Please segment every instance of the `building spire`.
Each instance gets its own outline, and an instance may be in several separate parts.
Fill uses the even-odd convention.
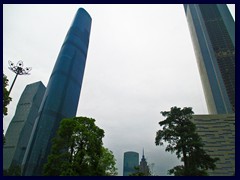
[[[146,159],[145,160],[144,153],[144,147],[142,152],[142,154],[143,152],[142,157],[140,164],[140,170],[143,174],[144,172],[144,175],[149,175],[149,170]]]

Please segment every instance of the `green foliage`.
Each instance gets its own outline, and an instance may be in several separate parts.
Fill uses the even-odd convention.
[[[95,125],[95,120],[90,118],[82,117],[76,117],[69,119],[63,119],[58,130],[57,135],[53,140],[52,146],[51,153],[48,157],[48,162],[44,166],[44,175],[51,176],[88,176],[111,175],[116,175],[115,161],[114,157],[111,151],[103,147],[102,139],[104,136],[104,131]]]
[[[116,160],[114,157],[113,152],[110,150],[104,147],[102,147],[102,155],[100,159],[99,167],[100,167],[104,170],[105,174],[103,175],[108,176],[115,176],[117,175]]]
[[[7,89],[6,88],[8,85],[8,81],[7,76],[3,74],[3,116],[6,116],[8,113],[7,105],[9,104],[12,99],[13,98],[9,97],[9,93]],[[3,145],[5,144],[6,140],[4,134],[3,135]]]
[[[188,107],[182,108],[172,107],[170,111],[164,111],[160,113],[167,118],[159,123],[159,125],[162,126],[162,130],[157,131],[155,141],[155,145],[163,145],[163,142],[167,142],[168,144],[165,150],[172,153],[175,152],[178,158],[181,158],[184,164],[183,166],[177,166],[170,170],[169,169],[169,174],[173,174],[177,176],[194,176],[207,175],[206,170],[210,169],[214,170],[216,166],[215,163],[218,159],[217,158],[213,159],[202,149],[204,145],[200,137],[196,132],[196,126],[190,121],[192,117],[193,113],[192,108]]]
[[[3,115],[5,115],[5,117],[8,113],[7,105],[9,104],[12,99],[11,98],[10,96],[9,98],[9,93],[7,89],[6,88],[8,85],[8,81],[7,76],[3,74]]]
[[[139,166],[136,166],[134,167],[135,171],[134,173],[129,174],[129,176],[147,176],[142,172],[141,171]]]
[[[21,176],[21,170],[20,166],[16,165],[11,165],[9,169],[7,170],[3,170],[3,176]]]
[[[167,172],[170,174],[174,174],[176,176],[208,176],[207,172],[205,171],[207,170],[196,169],[198,168],[192,168],[187,171],[187,172],[186,174],[186,170],[184,166],[182,165],[178,166],[176,166],[172,169],[171,169]]]
[[[142,172],[140,166],[136,166],[134,167],[135,171],[134,173],[129,174],[129,176],[151,176],[151,174],[149,170],[146,174],[146,172]]]

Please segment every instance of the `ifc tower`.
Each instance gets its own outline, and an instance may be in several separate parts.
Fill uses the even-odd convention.
[[[43,165],[47,162],[47,158],[50,152],[52,138],[54,137],[59,126],[60,121],[64,118],[68,118],[75,117],[79,100],[83,78],[87,55],[91,26],[91,16],[81,7],[77,12],[70,28],[67,34],[62,46],[51,75],[37,116],[23,160],[22,167],[22,175],[27,176],[37,176],[42,175]]]

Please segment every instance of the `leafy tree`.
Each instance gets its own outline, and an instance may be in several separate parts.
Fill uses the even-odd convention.
[[[3,74],[3,115],[5,115],[5,117],[8,113],[7,105],[10,103],[11,99],[11,97],[9,97],[9,92],[6,88],[8,85],[8,81],[7,76]]]
[[[143,172],[141,171],[139,166],[135,166],[134,168],[135,170],[136,171],[128,175],[131,176],[149,176],[147,175]]]
[[[8,113],[7,105],[9,104],[12,99],[13,98],[9,97],[9,92],[6,88],[8,85],[8,81],[7,76],[3,74],[3,116],[6,116]],[[3,134],[3,145],[4,145],[6,141],[5,139],[4,132]]]
[[[128,175],[131,176],[152,176],[151,172],[149,170],[146,172],[143,171],[145,170],[142,170],[140,166],[135,166],[134,168],[135,170],[136,171]]]
[[[119,173],[117,173],[116,163],[116,159],[115,159],[112,151],[104,147],[102,147],[102,157],[101,155],[99,166],[104,169],[105,174],[103,175],[108,176],[115,176]]]
[[[164,111],[160,113],[167,118],[159,123],[160,126],[163,126],[162,130],[157,131],[155,141],[155,145],[163,145],[163,142],[169,142],[165,150],[172,153],[175,152],[178,158],[181,158],[181,160],[184,164],[181,166],[177,166],[170,170],[169,169],[169,174],[173,174],[176,176],[207,176],[207,170],[210,169],[214,170],[216,166],[215,163],[219,158],[211,158],[203,149],[204,145],[200,137],[196,132],[196,128],[195,124],[190,121],[192,118],[193,113],[192,108],[188,107],[182,108],[172,107],[170,111]]]
[[[7,170],[3,170],[3,176],[21,176],[21,170],[20,166],[16,165],[11,165],[9,169]]]
[[[57,135],[53,140],[52,148],[51,153],[48,157],[48,162],[44,166],[44,175],[53,176],[90,176],[109,175],[113,175],[116,173],[116,169],[114,169],[115,161],[114,157],[111,151],[103,147],[102,139],[104,136],[104,131],[95,125],[95,120],[90,118],[84,117],[74,117],[76,118],[63,119],[60,124]]]

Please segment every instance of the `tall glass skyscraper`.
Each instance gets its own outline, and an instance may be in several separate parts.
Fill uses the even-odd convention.
[[[3,148],[3,169],[5,170],[9,169],[11,165],[20,167],[22,163],[23,157],[25,153],[33,127],[35,121],[38,114],[38,111],[40,106],[46,89],[42,82],[40,81],[26,86],[18,102],[15,114],[7,129],[5,139],[6,137],[6,142]]]
[[[229,114],[235,112],[235,23],[226,5],[224,4],[184,4],[185,13],[187,18],[195,53],[203,87],[209,113],[212,114]]]
[[[47,158],[50,152],[52,138],[54,137],[59,126],[60,121],[64,118],[71,118],[76,116],[77,108],[79,100],[85,66],[87,55],[89,40],[91,25],[91,17],[84,9],[80,8],[77,12],[72,24],[67,34],[62,46],[58,57],[48,83],[46,91],[35,123],[33,129],[28,146],[25,153],[22,165],[22,174],[25,176],[31,176],[42,175],[43,165],[47,162]]]
[[[137,152],[129,151],[127,152],[125,152],[124,155],[124,161],[123,165],[124,163],[123,172],[123,176],[128,176],[133,173],[136,172],[135,166],[136,167],[140,166],[139,165],[139,154]]]

